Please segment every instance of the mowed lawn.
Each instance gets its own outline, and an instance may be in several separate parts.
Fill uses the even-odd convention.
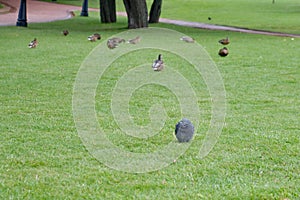
[[[298,0],[275,0],[274,5],[271,0],[253,0],[249,1],[245,0],[229,0],[225,1],[215,0],[163,0],[161,17],[173,19],[207,23],[212,24],[235,26],[256,29],[300,34],[299,18],[300,6]],[[62,3],[80,6],[82,5],[82,1],[78,0],[57,0],[57,3]],[[99,0],[89,0],[89,7],[99,8]],[[116,1],[118,11],[125,11],[123,1],[119,0]],[[149,11],[151,7],[153,0],[147,0],[147,4]],[[52,0],[44,0],[50,2]]]
[[[30,24],[28,28],[12,27],[0,27],[0,86],[0,122],[0,199],[296,199],[300,198],[299,126],[300,94],[300,59],[299,55],[300,39],[203,30],[160,24],[152,26],[173,29],[194,37],[206,50],[216,64],[223,78],[227,99],[227,107],[225,125],[219,140],[208,156],[198,160],[197,155],[210,119],[209,114],[211,103],[208,93],[199,94],[199,103],[205,114],[199,129],[201,134],[197,135],[188,151],[168,167],[148,173],[136,174],[117,171],[109,168],[99,162],[87,151],[80,138],[75,127],[72,110],[72,98],[75,79],[82,62],[99,43],[88,42],[86,37],[95,32],[102,33],[101,43],[112,35],[126,30],[126,18],[120,18],[117,24],[99,24],[98,13],[91,13],[89,18],[77,17],[70,20],[48,23]],[[96,108],[99,116],[111,115],[109,95],[102,98],[101,93],[110,93],[113,81],[122,75],[122,70],[113,65],[104,78],[104,84],[99,88]],[[153,151],[153,147],[162,145],[157,137],[148,147],[145,142],[135,143],[116,131],[111,137],[114,143],[128,150],[144,152]],[[133,112],[147,110],[153,102],[139,90],[132,102]],[[216,54],[222,46],[217,41],[227,36],[232,40],[228,47],[230,54],[222,59]],[[163,91],[159,95],[155,89],[148,87],[145,92],[163,100],[172,96],[169,91]],[[114,123],[102,121],[99,117],[99,124],[106,130],[114,129]],[[28,49],[27,45],[35,37],[39,39],[39,46],[35,49]],[[142,119],[136,118],[138,124],[143,124],[147,118],[143,113],[133,113]],[[158,50],[139,52],[141,59],[157,51]],[[64,29],[68,29],[71,33],[66,38],[60,33]],[[138,56],[127,63],[141,62]],[[177,64],[185,67],[186,62],[179,59]],[[172,110],[172,105],[165,103],[166,109]],[[199,80],[199,86],[205,87],[203,80]],[[178,59],[170,54],[169,59]],[[192,73],[189,80],[195,81]],[[128,61],[124,57],[123,66]],[[149,63],[149,71],[152,63],[153,58]],[[174,136],[163,135],[169,139]],[[178,116],[171,116],[175,121]]]

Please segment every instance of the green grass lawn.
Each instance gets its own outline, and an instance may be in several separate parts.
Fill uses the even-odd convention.
[[[218,0],[187,0],[183,1],[179,0],[163,0],[162,13],[161,17],[173,19],[192,21],[213,24],[225,25],[272,31],[279,31],[299,34],[300,32],[299,20],[300,6],[298,0],[294,0],[276,1],[274,5],[271,0],[251,0],[253,1],[230,0],[225,2],[221,2]],[[56,2],[61,3],[70,4],[79,6],[83,5],[81,0],[59,0]],[[99,8],[99,0],[89,0],[89,7]],[[116,1],[118,11],[124,11],[123,1]],[[148,8],[149,10],[151,6],[152,0],[147,0]],[[212,20],[207,20],[209,16]]]
[[[75,127],[72,112],[72,95],[76,75],[84,59],[100,42],[92,43],[87,41],[87,36],[95,32],[101,33],[103,41],[116,33],[126,30],[126,18],[120,18],[117,24],[99,24],[98,13],[91,13],[89,18],[76,17],[70,20],[49,23],[29,24],[29,28],[13,27],[0,27],[0,47],[0,106],[0,150],[0,199],[292,199],[300,199],[299,122],[300,60],[299,56],[300,40],[289,38],[203,30],[160,24],[154,26],[173,29],[194,37],[207,51],[218,67],[224,80],[227,98],[227,108],[225,126],[217,144],[209,155],[203,159],[197,159],[198,150],[209,122],[210,102],[209,95],[204,89],[199,102],[204,112],[202,126],[198,127],[201,134],[197,136],[188,151],[174,163],[163,169],[149,173],[135,174],[116,171],[103,165],[89,154],[79,137]],[[122,75],[120,63],[126,63],[129,58],[131,64],[140,62],[139,58],[147,57],[151,54],[158,54],[156,49],[130,55],[113,64],[103,76],[104,83],[97,89],[96,106],[98,117],[112,117],[109,108],[111,91],[116,78]],[[144,114],[153,102],[143,92],[161,100],[176,120],[176,112],[171,109],[176,100],[166,89],[157,94],[156,86],[149,86],[138,91],[131,102],[133,115],[137,123],[142,124],[148,121]],[[117,145],[125,149],[140,152],[145,152],[161,145],[159,139],[155,138],[148,143],[131,141],[117,131],[108,137]],[[222,46],[216,41],[227,36],[231,37],[230,52],[229,57],[221,58],[216,54]],[[197,87],[206,87],[202,80],[198,82],[193,74],[183,71]],[[186,67],[186,62],[171,54],[164,58]],[[116,130],[115,124],[98,121],[105,131]],[[40,45],[35,49],[28,49],[27,44],[36,36]],[[60,34],[65,28],[71,32],[66,38]],[[163,138],[163,144],[168,139]],[[172,104],[167,101],[168,96]]]

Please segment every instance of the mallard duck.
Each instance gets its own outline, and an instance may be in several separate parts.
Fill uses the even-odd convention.
[[[113,37],[115,38],[112,38],[108,39],[107,44],[108,48],[113,49],[117,47],[119,46],[117,45],[123,42],[125,42],[125,40],[121,38]]]
[[[137,38],[131,39],[127,42],[131,44],[136,44],[140,42],[141,38],[140,36],[135,37]]]
[[[98,33],[94,33],[93,36],[94,34],[94,38],[95,36],[97,40],[100,40],[101,39],[101,35]]]
[[[70,33],[69,32],[68,30],[63,30],[63,32],[62,32],[64,36],[66,36]]]
[[[92,42],[94,42],[98,39],[93,35],[92,35],[88,37],[88,40]]]
[[[99,40],[101,39],[101,35],[97,33],[94,34],[88,37],[88,40],[92,42],[96,42],[94,41]]]
[[[222,57],[226,57],[229,53],[228,49],[226,47],[222,47],[224,48],[220,49],[218,54]]]
[[[187,36],[184,36],[179,39],[181,40],[189,43],[193,43],[196,41],[192,38]]]
[[[118,44],[126,41],[125,40],[125,39],[120,38],[117,37],[111,38],[108,40],[114,43],[118,43]]]
[[[70,16],[72,17],[76,16],[75,15],[74,11],[69,11]]]
[[[107,46],[109,49],[113,49],[117,47],[118,46],[117,43],[113,42],[112,40],[108,40],[107,42]]]
[[[226,45],[230,43],[229,38],[227,37],[224,39],[222,39],[218,41],[220,43],[224,45]]]
[[[35,37],[28,45],[29,48],[33,48],[37,47],[38,43],[37,39]]]
[[[153,62],[152,67],[154,71],[161,71],[164,67],[164,63],[162,59],[162,55],[160,53],[158,56],[158,59]]]
[[[194,132],[194,127],[190,120],[184,118],[176,124],[175,129],[175,135],[177,139],[180,143],[184,142],[188,142],[193,138]]]

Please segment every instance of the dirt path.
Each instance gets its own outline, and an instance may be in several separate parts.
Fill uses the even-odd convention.
[[[35,0],[27,0],[27,17],[28,23],[39,22],[47,22],[67,19],[72,17],[71,11],[81,10],[81,7],[54,3],[43,2]],[[244,28],[234,27],[228,26],[207,24],[198,22],[190,22],[186,21],[161,18],[160,21],[161,23],[165,23],[197,28],[215,30],[230,31],[247,33],[268,35],[290,37],[295,37],[300,38],[300,34],[294,34],[275,32],[259,30],[255,30]],[[0,3],[6,6],[0,10],[0,26],[11,26],[16,24],[17,19],[18,15],[18,11],[20,0],[0,0]],[[116,13],[120,16],[128,16],[123,12]],[[89,8],[89,11],[97,11],[98,9]]]

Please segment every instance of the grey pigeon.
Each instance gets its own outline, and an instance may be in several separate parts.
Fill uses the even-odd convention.
[[[175,130],[175,134],[177,139],[180,143],[185,142],[189,142],[192,138],[194,134],[194,127],[190,120],[184,118],[176,124]]]

